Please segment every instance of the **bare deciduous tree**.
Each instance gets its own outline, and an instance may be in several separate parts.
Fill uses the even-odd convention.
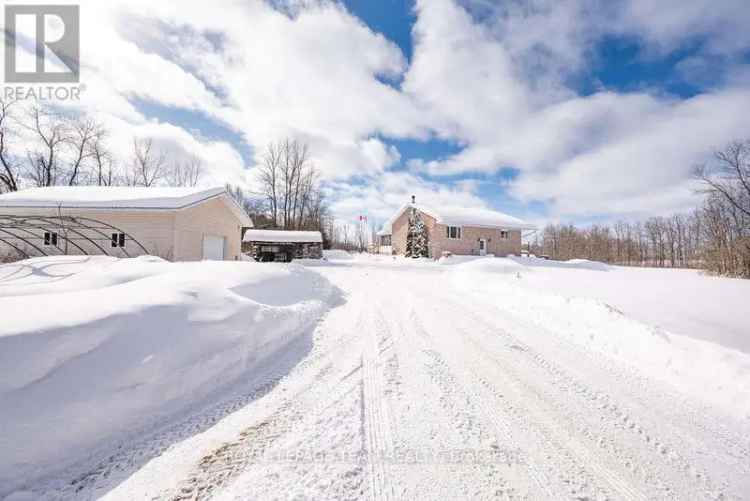
[[[695,175],[705,186],[705,191],[719,195],[746,216],[750,218],[750,140],[732,142],[723,150],[715,152],[715,162],[711,164],[705,164],[698,166],[695,170]]]
[[[283,188],[282,201],[282,216],[284,228],[291,229],[297,229],[297,211],[299,207],[301,190],[304,183],[304,178],[312,167],[309,165],[308,148],[306,144],[302,144],[295,140],[288,140],[283,141],[281,171],[281,180]]]
[[[14,119],[12,113],[15,102],[9,102],[0,98],[0,167],[3,167],[0,171],[0,192],[5,191],[17,191],[19,188],[19,175],[17,161],[10,152],[10,142],[12,134],[12,126],[10,122]]]
[[[95,138],[89,145],[90,154],[94,165],[93,179],[95,184],[99,186],[111,186],[117,183],[114,166],[115,164],[113,156],[107,145],[106,139],[107,135],[106,131]]]
[[[67,120],[59,114],[49,109],[35,105],[28,111],[28,121],[24,122],[24,126],[32,132],[37,143],[35,147],[27,151],[27,156],[30,176],[36,185],[41,187],[57,185],[58,181],[62,151],[69,138],[70,128]]]
[[[723,149],[715,153],[715,162],[697,167],[694,174],[703,184],[704,190],[708,195],[708,201],[703,210],[705,222],[704,230],[712,234],[711,244],[706,252],[706,264],[708,268],[719,273],[736,275],[750,278],[750,140],[732,142]]]
[[[177,187],[192,187],[197,186],[203,174],[203,165],[201,159],[193,156],[185,160],[176,162],[171,166],[166,177],[169,185]]]
[[[133,151],[129,169],[125,175],[125,184],[132,186],[152,187],[166,175],[166,154],[155,149],[151,138],[146,139],[134,138],[133,143]]]
[[[78,184],[84,162],[95,156],[95,144],[99,142],[105,136],[105,129],[102,124],[93,119],[85,117],[81,117],[70,121],[69,134],[64,140],[69,146],[73,153],[67,176],[67,185],[72,186]]]
[[[278,194],[281,175],[282,143],[275,144],[273,143],[268,145],[266,151],[263,156],[262,162],[258,168],[258,173],[261,190],[269,205],[271,217],[275,224],[278,224],[278,203],[279,199]]]
[[[291,230],[306,229],[314,229],[321,230],[327,209],[324,196],[320,188],[319,176],[310,159],[307,145],[294,140],[287,139],[268,146],[257,171],[260,188],[260,194],[267,203],[270,218],[280,227]]]

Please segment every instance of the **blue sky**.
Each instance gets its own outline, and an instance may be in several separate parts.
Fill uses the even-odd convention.
[[[605,90],[618,93],[627,93],[644,91],[678,100],[685,100],[712,90],[722,82],[731,66],[723,54],[706,54],[705,49],[710,40],[708,36],[698,33],[668,50],[653,52],[637,34],[605,35],[597,38],[587,49],[587,65],[569,79],[567,83],[572,91],[584,96]],[[396,44],[410,62],[413,55],[412,29],[416,19],[414,2],[410,0],[385,0],[381,2],[362,0],[344,0],[346,8],[375,32],[380,33]],[[439,177],[427,176],[430,180],[445,183],[458,183],[468,180],[477,181],[477,193],[492,206],[500,210],[529,213],[542,217],[547,215],[547,204],[542,200],[531,200],[521,204],[506,192],[504,185],[518,176],[519,170],[511,166],[498,166],[498,172],[480,175],[464,174]],[[426,141],[402,140],[384,140],[389,144],[396,146],[401,153],[400,168],[406,168],[410,159],[437,160],[461,151],[459,142],[432,138]],[[683,65],[695,58],[701,58],[700,75],[686,73]],[[749,51],[737,57],[739,63],[747,63]],[[594,221],[601,219],[601,215],[591,215],[580,219]]]
[[[255,168],[267,144],[291,136],[307,143],[327,188],[333,213],[344,222],[364,213],[381,221],[413,194],[427,204],[492,207],[541,224],[551,221],[589,222],[639,218],[689,209],[697,203],[690,171],[724,143],[750,135],[750,73],[750,11],[743,0],[617,0],[609,3],[592,0],[327,0],[221,1],[221,8],[195,3],[84,0],[81,5],[82,78],[89,90],[80,106],[97,115],[111,127],[113,147],[126,154],[133,136],[151,136],[173,155],[199,156],[210,171],[206,183],[229,182],[256,189]]]

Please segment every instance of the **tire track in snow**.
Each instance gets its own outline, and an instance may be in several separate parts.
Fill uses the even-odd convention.
[[[430,431],[423,443],[439,442],[438,451],[449,452],[456,447],[477,451],[484,446],[491,452],[509,462],[501,465],[495,460],[489,462],[449,464],[420,464],[418,470],[410,473],[412,479],[433,479],[428,484],[416,482],[410,486],[411,498],[440,499],[454,498],[458,495],[479,499],[529,499],[528,494],[518,493],[528,490],[530,479],[519,471],[523,467],[512,463],[507,450],[501,450],[499,443],[506,444],[510,443],[483,420],[476,404],[475,395],[466,388],[449,364],[445,360],[428,335],[414,323],[415,318],[407,313],[408,301],[391,304],[391,297],[384,297],[379,309],[390,312],[388,320],[394,332],[398,332],[397,340],[398,352],[411,362],[406,369],[410,377],[410,391],[405,394],[411,405],[416,400],[421,400],[419,406],[422,411],[422,431]],[[537,481],[539,492],[547,492],[550,499],[554,499],[544,481]],[[407,448],[411,437],[403,437],[406,441],[403,446]],[[429,401],[425,401],[425,395],[431,395]],[[423,393],[419,394],[412,391],[421,389]],[[429,376],[423,383],[420,379],[425,376]],[[539,499],[538,494],[530,499]]]
[[[473,313],[472,322],[474,329],[461,329],[464,336],[474,342],[478,352],[484,356],[500,335],[505,346],[495,348],[492,352],[496,362],[508,374],[510,367],[524,367],[523,371],[515,376],[527,395],[536,395],[539,400],[552,407],[554,414],[564,417],[568,431],[588,440],[591,449],[601,448],[627,467],[625,472],[637,475],[639,481],[652,486],[659,497],[666,496],[689,496],[701,491],[706,496],[721,499],[727,495],[709,477],[706,472],[697,467],[671,447],[665,446],[665,439],[646,431],[631,418],[632,414],[620,412],[621,405],[615,404],[613,398],[605,392],[591,390],[588,385],[572,377],[558,365],[541,356],[518,338],[497,327],[496,323],[486,318],[486,313],[462,303],[461,307]],[[581,412],[564,399],[563,394],[577,398],[576,402],[586,407],[588,412]],[[645,444],[638,447],[639,436],[627,436],[627,430],[639,435]],[[529,380],[535,374],[527,369],[534,367],[542,372]],[[524,359],[531,364],[518,365],[518,358]],[[578,358],[578,366],[585,365],[585,359]],[[475,333],[482,333],[483,341],[479,342]],[[603,399],[605,403],[601,405],[594,403]],[[601,419],[597,420],[590,417],[599,415]],[[544,390],[551,385],[554,391]],[[586,451],[582,449],[581,454],[586,455]],[[676,476],[683,477],[678,482]]]
[[[579,435],[571,433],[559,423],[560,415],[556,412],[552,413],[546,410],[546,403],[542,395],[526,382],[525,375],[519,375],[484,352],[487,347],[476,345],[477,351],[483,360],[478,364],[486,376],[478,376],[478,382],[492,394],[502,395],[497,388],[512,388],[519,400],[519,404],[512,404],[515,417],[520,421],[530,421],[529,426],[548,442],[558,448],[560,457],[551,462],[555,465],[569,465],[560,476],[562,483],[571,485],[568,491],[574,499],[596,499],[603,495],[608,498],[646,500],[648,496],[622,479],[622,475],[610,464],[603,464],[597,455],[579,443]],[[576,471],[583,478],[577,479]],[[589,490],[591,486],[596,486],[594,491]]]
[[[365,335],[362,361],[363,389],[362,403],[367,440],[367,458],[370,474],[371,499],[376,500],[389,500],[395,497],[393,487],[391,483],[391,473],[387,458],[393,455],[393,446],[392,435],[390,431],[390,420],[387,408],[387,402],[384,398],[385,390],[382,384],[384,377],[378,366],[383,340],[376,338],[379,330],[374,319],[370,318],[368,323],[373,331]]]
[[[693,450],[700,451],[700,456],[710,457],[710,463],[718,461],[730,470],[738,469],[740,474],[750,474],[750,422],[742,422],[721,414],[707,405],[693,400],[660,382],[647,378],[635,368],[623,365],[592,349],[568,340],[550,331],[534,319],[521,319],[515,314],[499,309],[498,305],[477,297],[478,302],[499,313],[517,325],[523,323],[534,325],[534,334],[544,337],[545,346],[557,349],[557,356],[566,355],[566,370],[576,372],[578,376],[598,382],[599,378],[591,378],[591,370],[607,379],[616,379],[617,385],[603,386],[616,388],[621,398],[625,398],[634,412],[629,413],[650,421],[649,427],[666,429],[679,445],[689,441]],[[579,368],[579,359],[586,360],[587,373],[583,373]],[[486,310],[474,308],[474,314],[489,318]],[[721,450],[719,454],[712,454],[714,448]]]
[[[211,499],[244,473],[258,467],[265,461],[265,456],[280,441],[300,428],[305,420],[315,419],[332,403],[324,398],[315,398],[319,395],[329,396],[335,394],[332,390],[343,381],[362,372],[361,355],[357,355],[360,337],[356,335],[356,327],[364,321],[365,311],[360,309],[348,314],[355,317],[354,326],[342,323],[328,317],[322,321],[315,333],[316,343],[311,353],[282,379],[290,381],[288,393],[284,388],[284,396],[273,411],[257,422],[243,429],[235,440],[227,442],[203,457],[189,476],[181,481],[174,491],[160,494],[158,499],[170,499],[174,501]],[[249,405],[268,405],[265,401],[253,402]],[[350,359],[360,363],[346,362]]]
[[[192,474],[181,482],[174,493],[159,496],[174,501],[209,499],[214,493],[218,492],[253,464],[263,462],[265,455],[274,443],[292,430],[305,416],[306,412],[298,403],[307,388],[303,388],[286,398],[276,410],[265,419],[242,430],[234,441],[227,442],[203,457]],[[317,382],[330,373],[332,365],[328,364],[317,372],[313,381]]]
[[[497,380],[504,381],[502,387],[508,390],[519,388],[518,381],[509,379],[502,373],[493,373],[493,385],[485,377],[487,368],[475,354],[467,354],[465,349],[455,345],[453,349],[445,348],[445,352],[453,355],[454,365],[466,367],[464,390],[475,395],[484,419],[492,424],[500,435],[524,452],[525,464],[540,491],[549,499],[559,499],[564,491],[569,499],[595,499],[612,497],[613,488],[623,499],[646,499],[643,495],[632,489],[605,469],[597,466],[592,460],[582,461],[580,457],[581,453],[571,455],[570,444],[551,432],[549,427],[540,426],[540,422],[529,419],[529,409],[524,399],[520,405],[508,398],[509,391],[504,395],[496,390]],[[415,326],[423,337],[430,339],[426,325],[434,332],[440,332],[430,319],[420,319],[414,308],[412,314]],[[597,475],[593,476],[586,471],[593,467]],[[439,343],[433,335],[430,342]],[[607,483],[600,482],[596,478],[604,478]]]
[[[544,398],[555,404],[561,415],[566,415],[570,423],[587,421],[590,425],[578,427],[579,433],[622,461],[629,470],[640,475],[644,481],[655,483],[667,493],[676,491],[682,497],[701,491],[708,497],[718,499],[726,498],[725,486],[714,481],[705,469],[697,465],[679,449],[685,436],[671,434],[666,428],[671,427],[671,421],[655,423],[650,419],[648,410],[642,409],[636,413],[629,409],[631,399],[624,404],[601,384],[596,390],[591,387],[592,383],[585,383],[558,364],[546,358],[516,337],[487,323],[485,327],[492,331],[476,331],[496,336],[500,334],[512,346],[519,348],[518,355],[537,367],[544,375],[543,380],[553,388]],[[581,413],[563,399],[555,398],[567,394],[589,412]],[[589,377],[594,375],[586,357],[576,357],[578,367],[586,365]],[[602,381],[613,377],[609,370],[596,372]],[[610,390],[625,386],[627,381],[617,381],[616,385],[609,385]],[[506,356],[497,362],[507,364],[512,363]],[[597,415],[601,416],[598,421],[590,418]],[[487,343],[482,343],[483,348],[487,349]]]

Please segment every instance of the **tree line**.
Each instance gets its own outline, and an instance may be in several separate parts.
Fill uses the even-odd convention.
[[[714,154],[714,160],[694,168],[694,176],[700,183],[704,198],[700,206],[688,213],[675,214],[668,217],[652,217],[642,221],[618,221],[610,225],[593,225],[587,228],[579,228],[572,225],[555,224],[547,225],[534,239],[530,245],[530,252],[560,260],[582,258],[623,265],[698,268],[720,275],[750,278],[750,140],[733,142]]]
[[[0,193],[16,191],[30,187],[95,185],[100,186],[138,186],[142,187],[165,186],[197,186],[206,173],[202,161],[194,156],[171,158],[152,138],[134,137],[129,155],[119,159],[110,146],[111,134],[104,124],[85,114],[66,113],[56,108],[38,103],[0,100]],[[317,170],[311,161],[308,145],[295,140],[285,139],[268,146],[256,171],[260,188],[255,192],[236,186],[226,187],[254,220],[256,227],[295,230],[326,230],[332,222]]]
[[[11,102],[0,99],[0,193],[20,190],[26,187],[70,186],[87,185],[112,186],[197,186],[205,172],[201,160],[194,156],[179,159],[170,159],[165,152],[157,148],[152,138],[133,137],[131,153],[125,158],[117,158],[110,146],[110,132],[101,122],[84,114],[65,113],[55,108],[34,102],[31,106],[17,101]]]

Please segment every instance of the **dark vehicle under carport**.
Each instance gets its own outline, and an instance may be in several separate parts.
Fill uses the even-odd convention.
[[[312,259],[322,259],[322,236],[320,232],[314,231],[254,230],[250,229],[245,232],[242,247],[243,253],[257,261],[266,262],[289,262],[295,259],[307,258]]]

